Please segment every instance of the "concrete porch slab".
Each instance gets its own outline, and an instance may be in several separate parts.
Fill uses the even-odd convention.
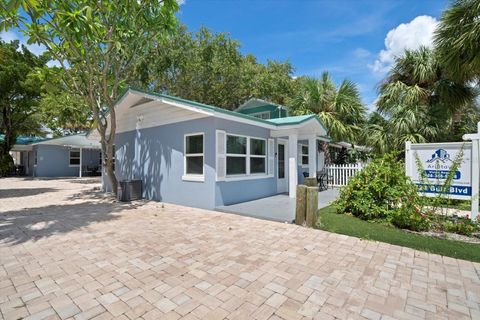
[[[286,222],[292,222],[295,216],[295,199],[289,197],[288,194],[278,194],[278,195],[241,203],[225,206],[220,206],[215,209],[218,211],[237,214],[275,221]],[[324,191],[319,192],[318,202],[319,208],[323,208],[329,205],[333,201],[337,199],[339,195],[339,189],[329,189]]]

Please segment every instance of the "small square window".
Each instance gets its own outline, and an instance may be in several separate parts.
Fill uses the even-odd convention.
[[[69,153],[69,165],[72,166],[79,166],[80,164],[80,159],[81,155],[80,154],[80,150],[76,149],[71,149]]]

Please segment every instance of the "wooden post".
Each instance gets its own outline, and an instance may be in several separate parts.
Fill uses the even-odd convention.
[[[296,191],[296,208],[295,223],[298,225],[303,225],[305,221],[306,213],[306,198],[307,186],[303,185],[298,185]]]
[[[317,185],[317,179],[314,177],[308,177],[304,179],[304,184],[309,187],[316,187]]]
[[[306,225],[309,227],[314,227],[316,223],[318,207],[318,187],[307,187],[306,194]]]

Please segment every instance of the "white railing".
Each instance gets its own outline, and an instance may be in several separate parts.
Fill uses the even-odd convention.
[[[346,186],[350,178],[354,176],[363,169],[363,163],[356,163],[354,164],[349,164],[337,165],[333,164],[324,168],[327,170],[328,178],[328,186],[335,187]]]

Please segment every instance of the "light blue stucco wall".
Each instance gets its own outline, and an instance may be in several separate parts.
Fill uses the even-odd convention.
[[[277,194],[277,147],[275,138],[275,145],[274,176],[254,179],[231,181],[216,181],[216,130],[223,130],[227,133],[270,139],[270,130],[260,127],[212,117],[186,121],[150,128],[135,130],[117,134],[115,139],[116,151],[116,157],[115,172],[118,180],[141,179],[143,184],[143,196],[148,199],[210,209],[224,205],[228,205],[261,198]],[[203,182],[181,180],[184,173],[184,134],[204,132],[204,166],[205,178]],[[303,168],[300,164],[298,168],[298,180],[300,184],[304,182],[303,172],[308,172],[308,167]],[[308,141],[299,141],[300,144]]]
[[[140,179],[143,183],[143,196],[149,199],[203,208],[213,208],[215,200],[215,136],[214,119],[210,117],[138,130],[117,134],[115,139],[116,155],[115,173],[119,180]],[[184,173],[184,134],[203,132],[205,148],[204,153],[204,172],[205,178],[203,182],[181,180]]]
[[[37,165],[33,168],[34,176],[39,177],[60,177],[79,176],[79,166],[69,166],[69,147],[50,145],[36,145],[31,155],[33,161],[35,151],[37,154]],[[82,162],[83,166],[89,166],[98,165],[99,160],[99,150],[85,149],[82,152]]]
[[[116,151],[116,161],[115,170],[118,180],[140,179],[143,183],[143,196],[148,199],[180,204],[189,206],[212,209],[217,206],[231,204],[266,197],[277,193],[276,177],[265,178],[250,180],[216,182],[216,173],[215,169],[216,161],[216,130],[223,130],[229,133],[269,139],[269,130],[255,126],[248,125],[226,120],[209,117],[150,128],[136,130],[117,134],[115,139]],[[203,132],[205,141],[204,160],[204,166],[205,178],[203,182],[186,181],[182,180],[184,169],[184,134]]]
[[[215,205],[217,206],[228,205],[266,197],[277,193],[277,184],[276,176],[277,172],[276,168],[277,164],[275,158],[275,165],[274,169],[275,175],[274,177],[267,177],[259,179],[255,179],[235,181],[222,181],[216,183],[215,192]],[[215,128],[218,130],[223,130],[227,133],[243,135],[254,137],[267,139],[270,138],[270,130],[261,127],[215,118]],[[276,142],[275,144],[275,155],[276,153]]]

